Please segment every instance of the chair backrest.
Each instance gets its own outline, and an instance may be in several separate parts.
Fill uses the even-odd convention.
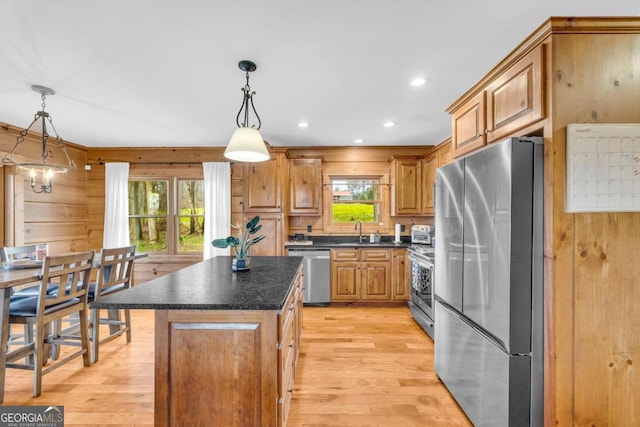
[[[75,299],[79,299],[86,302],[87,298],[91,272],[93,265],[94,251],[85,251],[87,252],[65,254],[45,257],[43,265],[42,276],[42,285],[40,286],[39,301],[39,305],[41,312],[46,312],[47,308],[59,304],[70,303]],[[53,294],[47,294],[47,284],[54,284],[59,289]]]
[[[0,257],[3,263],[9,262],[20,259],[36,259],[36,245],[23,245],[25,246],[5,247],[0,248]]]
[[[126,246],[124,247],[103,249],[101,253],[100,264],[100,269],[98,274],[97,285],[95,292],[94,300],[98,300],[105,290],[113,291],[130,287],[133,268],[133,263],[135,259],[135,246]]]

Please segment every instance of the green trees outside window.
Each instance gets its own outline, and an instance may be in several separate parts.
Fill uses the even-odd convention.
[[[204,216],[204,193],[202,180],[185,180],[175,178],[159,180],[130,180],[129,185],[129,218],[131,243],[136,245],[136,250],[140,252],[163,253],[169,254],[202,252],[203,248]]]

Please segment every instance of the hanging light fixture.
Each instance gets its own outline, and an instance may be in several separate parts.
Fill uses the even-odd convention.
[[[15,166],[20,169],[29,171],[30,179],[30,186],[35,193],[51,193],[53,188],[53,175],[60,173],[66,173],[68,169],[76,169],[75,163],[69,156],[63,141],[59,136],[53,125],[51,116],[45,110],[45,104],[46,96],[55,94],[55,90],[39,85],[32,85],[30,89],[41,94],[42,104],[41,103],[42,110],[36,112],[34,119],[30,125],[19,133],[16,143],[12,150],[3,157],[3,163]],[[42,163],[28,162],[16,162],[13,157],[17,149],[30,131],[40,133],[42,149],[41,155]],[[58,146],[65,155],[68,163],[68,167],[48,164],[48,158],[50,153],[47,146],[49,138],[48,126],[53,130]],[[41,173],[40,182],[37,183],[38,173]]]
[[[246,162],[259,162],[269,160],[270,156],[263,139],[259,131],[261,125],[261,121],[257,113],[253,103],[253,96],[256,92],[251,90],[249,83],[249,73],[256,70],[256,64],[251,61],[243,60],[238,63],[239,68],[246,73],[246,85],[242,88],[243,94],[243,101],[236,118],[236,123],[238,127],[234,132],[230,140],[224,153],[225,157],[232,160]],[[257,125],[250,125],[249,120],[249,108],[250,106],[257,119]],[[243,115],[243,122],[240,124],[240,116]]]

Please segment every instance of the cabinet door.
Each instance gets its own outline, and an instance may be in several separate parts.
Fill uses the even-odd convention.
[[[544,117],[543,104],[543,59],[542,50],[545,45],[540,45],[516,63],[489,85],[487,89],[487,142],[493,142],[499,140],[512,133]]]
[[[281,168],[279,159],[279,155],[275,155],[268,161],[256,163],[249,163],[245,164],[244,177],[244,192],[245,212],[280,212],[282,209],[281,198]]]
[[[284,251],[283,246],[283,225],[282,214],[266,213],[259,213],[262,228],[259,233],[263,234],[266,236],[263,240],[251,247],[250,252],[250,256],[282,256]]]
[[[420,192],[421,166],[421,162],[417,159],[397,159],[393,161],[393,180],[394,186],[392,196],[392,215],[413,215],[420,214],[420,205],[421,201]]]
[[[331,301],[352,301],[359,300],[361,296],[360,287],[360,262],[337,262],[331,261]]]
[[[486,144],[485,131],[486,127],[485,108],[485,92],[482,91],[457,109],[456,111],[452,112],[452,145],[454,158],[476,149]]]
[[[391,300],[391,266],[390,262],[366,262],[362,264],[361,274],[362,300]]]
[[[392,288],[392,299],[395,300],[407,301],[410,296],[410,273],[407,255],[407,251],[403,249],[393,250],[392,261],[392,276],[391,280]]]
[[[436,152],[422,161],[422,206],[421,208],[422,214],[431,215],[434,213],[434,188],[436,172],[438,165],[438,157]]]
[[[289,161],[290,184],[289,189],[290,192],[289,197],[290,202],[289,215],[320,215],[320,159],[294,159]]]

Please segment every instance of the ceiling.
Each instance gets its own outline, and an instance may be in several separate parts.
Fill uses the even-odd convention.
[[[250,77],[255,106],[262,120],[261,134],[272,146],[351,146],[356,138],[371,146],[433,145],[451,135],[450,118],[444,110],[550,16],[637,16],[640,12],[634,1],[610,0],[590,4],[582,0],[268,0],[246,0],[239,2],[215,0],[148,0],[70,1],[20,0],[0,4],[0,121],[25,128],[41,105],[40,95],[30,89],[34,83],[55,89],[56,94],[47,98],[47,108],[62,139],[90,147],[225,146],[234,130],[246,77],[236,64],[243,59],[253,60],[258,68]],[[427,81],[422,87],[411,87],[409,81],[420,76]],[[303,120],[309,123],[307,129],[297,126]],[[395,126],[386,128],[384,122],[393,121]]]

